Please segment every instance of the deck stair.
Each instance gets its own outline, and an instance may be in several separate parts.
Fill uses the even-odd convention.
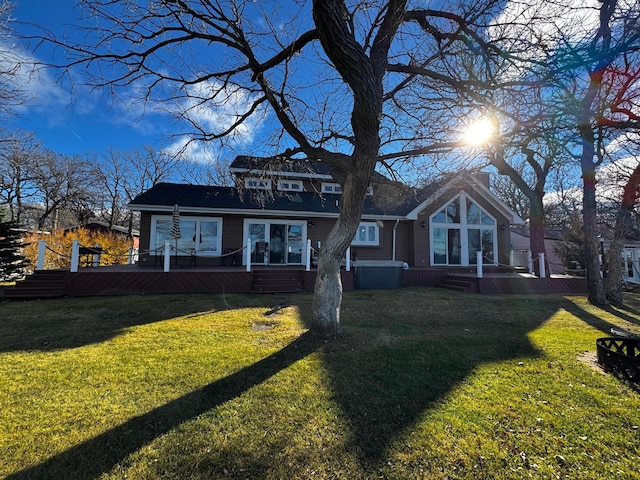
[[[252,293],[290,293],[303,292],[304,290],[302,274],[302,270],[284,269],[270,269],[266,270],[253,270]]]
[[[463,276],[459,275],[447,274],[443,279],[439,285],[439,287],[466,293],[478,293],[478,281],[476,277]]]
[[[37,271],[20,281],[16,282],[15,286],[4,289],[4,299],[28,299],[51,298],[56,298],[64,296],[65,284],[65,278],[69,272],[62,270],[43,270]]]

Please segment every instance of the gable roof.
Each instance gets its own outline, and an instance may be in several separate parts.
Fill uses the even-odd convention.
[[[435,186],[430,193],[422,196],[424,199],[410,211],[406,215],[407,219],[412,220],[416,220],[419,214],[430,206],[441,200],[445,200],[451,197],[451,192],[456,189],[461,190],[467,185],[477,190],[496,210],[500,212],[508,219],[510,224],[524,224],[524,220],[493,194],[480,177],[464,172],[462,174],[453,176],[444,180]]]

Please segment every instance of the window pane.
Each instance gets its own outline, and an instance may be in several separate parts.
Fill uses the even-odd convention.
[[[488,215],[483,211],[482,210],[481,217],[481,223],[484,225],[494,225],[495,223],[495,221]]]
[[[180,228],[181,236],[178,240],[178,248],[181,254],[189,253],[190,251],[195,249],[196,239],[196,221],[180,220]]]
[[[304,243],[302,236],[302,225],[289,225],[287,233],[287,259],[288,263],[302,263],[302,252]]]
[[[474,203],[467,199],[467,224],[480,224],[480,210],[478,206]]]
[[[218,221],[212,222],[201,221],[200,226],[199,251],[208,252],[217,252],[218,242]]]
[[[444,209],[440,211],[434,216],[432,221],[435,223],[445,223],[446,221],[446,217]]]
[[[458,197],[451,203],[447,206],[446,210],[447,216],[447,223],[460,223],[460,201]]]
[[[494,254],[494,230],[482,230],[482,245],[483,259],[483,263],[495,263]]]
[[[365,242],[366,240],[366,227],[364,226],[360,226],[358,232],[358,240],[361,242]]]
[[[373,243],[376,239],[376,228],[372,226],[369,226],[368,229],[369,234],[368,237],[368,241]]]
[[[172,227],[172,219],[158,219],[156,222],[155,240],[155,244],[154,248],[158,248],[163,247],[166,241],[171,241],[174,239],[170,236],[170,232]]]
[[[477,264],[477,251],[481,250],[480,245],[480,230],[476,229],[468,229],[468,248],[469,264]]]
[[[449,265],[461,265],[461,242],[460,229],[448,229],[447,234],[447,249],[448,253]]]
[[[434,264],[446,264],[447,260],[446,255],[446,229],[440,228],[434,228],[432,231],[433,237],[432,241],[433,245],[434,257]]]

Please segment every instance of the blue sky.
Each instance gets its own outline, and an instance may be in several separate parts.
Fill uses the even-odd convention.
[[[106,151],[110,148],[118,150],[128,150],[147,145],[159,146],[164,132],[158,117],[141,118],[122,108],[113,106],[112,98],[78,85],[74,94],[68,84],[56,82],[56,72],[44,70],[38,73],[27,82],[27,90],[30,100],[18,110],[18,117],[14,123],[17,127],[34,132],[46,147],[60,153],[69,154],[97,153]],[[13,28],[21,32],[27,32],[29,27],[19,24],[23,22],[34,22],[42,25],[58,35],[69,33],[69,24],[76,23],[80,12],[75,0],[16,0],[13,15],[18,22]],[[45,62],[53,60],[52,50],[42,47],[33,52],[26,50],[23,54],[34,56],[37,60]]]
[[[82,84],[82,78],[76,75],[73,90],[68,82],[58,80],[59,71],[44,68],[33,75],[24,67],[21,81],[30,100],[17,110],[17,116],[11,126],[34,132],[46,148],[64,154],[104,153],[111,149],[123,151],[152,146],[158,150],[178,146],[185,138],[168,138],[171,134],[177,131],[175,120],[170,114],[153,109],[142,114],[143,105],[131,103],[115,103],[114,98],[104,92],[93,90]],[[18,33],[27,34],[34,31],[29,24],[36,23],[50,30],[59,38],[70,38],[77,32],[73,26],[83,23],[79,19],[82,12],[76,0],[14,0],[13,17],[16,21],[11,25]],[[63,53],[60,49],[56,51],[45,45],[34,50],[32,46],[18,44],[22,50],[15,51],[28,60],[33,59],[40,62],[53,62],[56,55]],[[212,147],[207,151],[200,145],[188,152],[193,160],[211,158]],[[227,161],[248,146],[244,145],[237,152],[223,151]]]

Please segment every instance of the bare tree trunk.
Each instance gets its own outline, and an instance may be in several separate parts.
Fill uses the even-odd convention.
[[[530,234],[530,246],[532,257],[536,260],[533,265],[535,273],[538,277],[540,274],[540,264],[539,260],[540,254],[545,253],[545,271],[549,272],[548,256],[546,255],[546,251],[544,239],[544,212],[542,200],[542,197],[536,195],[532,195],[529,197],[530,203],[530,216],[529,220]]]
[[[341,185],[343,190],[341,212],[319,256],[317,277],[314,291],[312,332],[325,337],[337,336],[341,330],[339,314],[342,297],[342,286],[340,276],[340,262],[353,239],[361,218],[365,195],[374,171],[380,147],[379,134],[383,102],[383,78],[387,68],[387,62],[390,45],[405,12],[406,0],[390,0],[369,54],[357,41],[343,0],[313,0],[313,15],[320,41],[326,54],[353,93],[353,108],[351,114],[351,126],[353,130],[354,146],[352,155],[326,155],[324,159],[331,167],[333,176]]]
[[[588,295],[589,302],[595,305],[605,305],[607,302],[600,267],[597,235],[596,214],[597,202],[596,204],[595,168],[585,169],[583,163],[583,225]]]
[[[342,286],[340,270],[341,262],[344,257],[346,250],[352,241],[360,222],[365,194],[375,165],[375,160],[362,160],[367,164],[361,171],[349,174],[345,182],[340,215],[326,241],[319,255],[316,281],[314,290],[312,331],[316,334],[326,338],[341,334],[340,311],[342,296]]]

